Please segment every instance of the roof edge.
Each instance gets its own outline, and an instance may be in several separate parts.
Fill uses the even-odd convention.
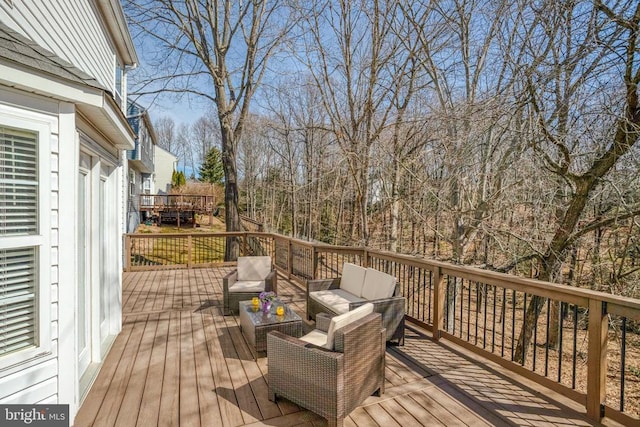
[[[112,35],[113,40],[119,53],[123,59],[125,65],[129,67],[134,68],[138,65],[139,61],[131,35],[129,31],[124,12],[122,6],[118,0],[97,0],[98,7],[104,18],[108,28]]]

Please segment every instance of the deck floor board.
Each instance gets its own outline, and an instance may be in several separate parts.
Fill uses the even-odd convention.
[[[125,273],[123,287],[123,328],[113,345],[75,420],[75,426],[259,426],[321,426],[327,424],[322,418],[284,399],[275,403],[268,400],[267,358],[255,359],[242,335],[237,316],[222,316],[222,279],[232,267],[217,268],[149,271]],[[405,346],[390,346],[387,350],[384,395],[369,397],[345,419],[345,426],[354,427],[372,426],[453,425],[465,426],[596,425],[572,404],[554,399],[544,389],[505,373],[488,362],[432,340],[427,332],[411,325],[407,327]],[[305,319],[306,296],[304,289],[282,276],[278,276],[278,295]],[[305,330],[313,326],[305,321]]]

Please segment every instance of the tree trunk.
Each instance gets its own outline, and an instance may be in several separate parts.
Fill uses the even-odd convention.
[[[397,165],[397,160],[394,158],[392,174],[391,205],[391,210],[390,215],[391,219],[390,234],[390,241],[389,250],[392,252],[397,252],[398,248],[399,230],[400,200],[398,192],[400,177],[399,165]]]
[[[225,176],[225,198],[225,217],[226,231],[241,231],[238,204],[238,188],[236,154],[237,141],[234,141],[234,135],[231,129],[231,124],[226,122],[225,118],[221,118],[222,150],[222,159]],[[238,237],[229,237],[226,239],[225,256],[225,261],[236,261],[240,253],[240,246]]]

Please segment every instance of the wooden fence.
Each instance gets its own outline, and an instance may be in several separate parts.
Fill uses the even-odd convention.
[[[605,416],[627,425],[637,425],[640,421],[640,300],[614,296],[609,294],[415,257],[356,247],[340,247],[303,241],[271,233],[241,232],[235,233],[151,234],[125,234],[125,271],[163,268],[187,268],[224,265],[224,249],[229,239],[239,239],[242,255],[270,255],[280,272],[304,284],[308,280],[340,276],[344,261],[388,272],[396,277],[407,300],[406,319],[430,330],[435,340],[449,340],[525,377],[550,388],[584,405],[590,418],[597,420]],[[532,343],[523,350],[518,345],[524,332]]]

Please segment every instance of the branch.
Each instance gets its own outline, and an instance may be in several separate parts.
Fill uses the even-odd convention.
[[[488,265],[489,268],[497,272],[506,273],[512,270],[522,263],[527,262],[532,260],[536,260],[541,261],[542,259],[541,255],[533,253],[525,256],[518,257],[510,263],[499,267],[493,267]]]
[[[591,222],[586,225],[579,230],[572,234],[567,240],[564,246],[565,248],[570,246],[572,244],[578,239],[586,234],[599,228],[606,227],[616,222],[627,219],[635,217],[640,215],[640,209],[636,209],[638,210],[631,211],[624,214],[611,217]]]
[[[559,175],[572,177],[573,175],[568,172],[569,165],[571,161],[571,157],[568,148],[552,134],[547,127],[542,115],[536,99],[536,94],[530,76],[527,76],[527,89],[530,95],[530,101],[540,127],[545,138],[558,148],[563,158],[562,165],[556,162],[545,152],[539,149],[536,143],[533,144],[533,149],[540,153],[548,164],[551,170]]]

